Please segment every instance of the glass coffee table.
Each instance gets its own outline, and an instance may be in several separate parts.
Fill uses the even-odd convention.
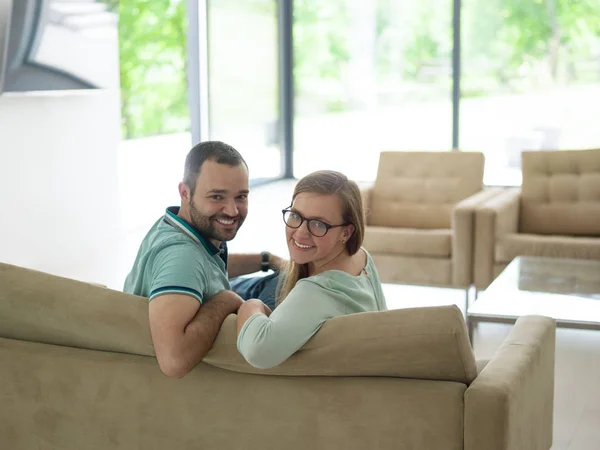
[[[600,261],[536,257],[516,257],[467,310],[467,323],[472,344],[474,328],[481,322],[514,323],[518,317],[525,315],[540,315],[555,318],[557,327],[600,330]]]

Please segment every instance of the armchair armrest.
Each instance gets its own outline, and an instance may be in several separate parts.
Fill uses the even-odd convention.
[[[517,233],[521,193],[521,189],[509,189],[481,204],[477,209],[475,215],[474,272],[473,276],[476,289],[485,289],[494,280],[494,264],[495,258],[494,254],[495,244],[499,237],[508,233]]]
[[[452,210],[451,222],[452,232],[452,284],[455,286],[466,287],[470,286],[473,280],[473,261],[475,214],[476,208],[487,200],[503,192],[504,188],[489,188],[481,191],[457,203]]]
[[[364,212],[366,217],[365,219],[367,225],[369,221],[370,211],[370,207],[371,199],[374,187],[373,185],[368,185],[362,186],[361,184],[360,189]]]
[[[548,450],[552,444],[554,389],[555,328],[555,321],[551,318],[539,316],[524,316],[519,318],[510,334],[491,360],[465,392],[465,423],[464,428],[465,450],[516,450],[520,449],[537,450]]]

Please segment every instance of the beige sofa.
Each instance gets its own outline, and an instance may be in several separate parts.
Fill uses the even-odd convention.
[[[169,379],[159,372],[148,327],[148,300],[99,287],[0,263],[0,448],[13,450],[200,449],[339,449],[548,450],[552,442],[555,325],[552,319],[537,316],[521,317],[499,350],[479,374],[460,311],[455,306],[411,309],[351,315],[332,319],[297,354],[280,366],[263,372],[247,365],[235,348],[235,316],[228,317],[208,357],[183,379]]]
[[[485,289],[515,256],[536,256],[583,259],[600,259],[600,149],[573,151],[534,151],[522,153],[522,187],[509,190],[481,204],[476,213],[476,225],[474,282],[477,289]]]
[[[469,288],[473,281],[473,254],[474,212],[476,207],[485,200],[498,194],[501,189],[483,189],[484,154],[477,152],[381,152],[375,186],[363,189],[363,199],[367,209],[367,223],[364,244],[373,257],[383,282],[463,288]]]

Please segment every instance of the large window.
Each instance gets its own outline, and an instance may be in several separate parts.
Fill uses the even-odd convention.
[[[186,69],[197,70],[186,55],[186,36],[201,35],[207,44],[208,60],[200,69],[208,79],[192,112],[209,110],[193,123],[205,126],[193,139],[220,139],[237,146],[248,160],[252,179],[281,177],[283,158],[292,158],[296,178],[323,167],[337,169],[360,181],[374,179],[380,150],[450,150],[456,137],[460,151],[483,151],[486,156],[485,184],[514,185],[520,184],[520,154],[522,150],[600,148],[600,101],[600,0],[199,0],[120,0],[121,95],[124,136],[128,138],[187,132],[189,124]],[[460,4],[460,73],[452,74],[454,7]],[[289,40],[289,5],[293,11],[293,137],[290,125],[291,105]],[[207,14],[187,34],[187,10],[198,7]],[[460,76],[459,114],[453,124],[453,75]],[[103,0],[115,9],[118,0]]]
[[[278,75],[278,48],[277,2],[273,0],[210,0],[208,4],[208,59],[209,81],[209,138],[225,141],[238,149],[248,162],[252,179],[280,177],[281,173],[281,150],[278,123],[279,118],[278,107],[279,92]]]
[[[318,169],[329,168],[339,170],[358,181],[375,178],[379,152],[383,150],[450,150],[452,145],[452,109],[451,100],[452,78],[452,0],[372,0],[332,0],[325,2],[310,0],[294,0],[294,69],[295,95],[294,172],[297,177]]]
[[[596,0],[487,0],[464,0],[462,15],[462,57],[460,139],[460,149],[483,151],[486,155],[486,184],[520,185],[520,154],[522,150],[549,150],[600,147],[600,19],[600,1]]]

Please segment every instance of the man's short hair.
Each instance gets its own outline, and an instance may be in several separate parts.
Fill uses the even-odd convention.
[[[239,152],[232,146],[220,141],[205,141],[194,146],[187,155],[185,162],[183,182],[191,189],[191,196],[195,191],[197,178],[205,161],[209,160],[214,161],[220,164],[225,164],[231,166],[235,166],[243,164],[248,168],[247,164]]]

